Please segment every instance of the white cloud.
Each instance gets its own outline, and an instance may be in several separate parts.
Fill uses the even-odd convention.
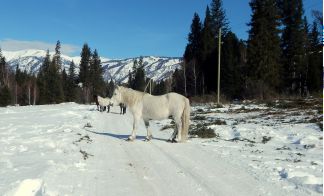
[[[0,47],[2,50],[9,51],[15,51],[29,49],[36,49],[45,50],[49,49],[50,51],[54,51],[56,43],[48,43],[40,41],[26,41],[10,39],[3,39],[5,40],[0,40]],[[76,52],[80,51],[80,47],[75,45],[67,44],[62,44],[61,42],[61,52],[62,54],[71,55],[75,53]]]

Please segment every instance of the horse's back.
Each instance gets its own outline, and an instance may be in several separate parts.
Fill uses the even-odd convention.
[[[145,119],[156,119],[154,120],[164,119],[168,117],[169,116],[168,101],[167,97],[165,95],[157,96],[147,95],[143,97],[143,114],[142,114]]]
[[[185,106],[186,100],[187,98],[177,93],[172,92],[165,95],[168,97],[169,107],[170,112],[174,113],[178,113],[180,112],[181,114]]]

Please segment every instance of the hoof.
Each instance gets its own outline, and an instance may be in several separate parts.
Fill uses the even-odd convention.
[[[177,143],[177,140],[173,138],[174,139],[168,139],[167,142],[172,143]]]
[[[134,141],[136,139],[134,138],[130,136],[130,137],[127,138],[126,141]]]
[[[145,136],[147,137],[143,140],[147,142],[149,141],[154,137],[150,136]]]

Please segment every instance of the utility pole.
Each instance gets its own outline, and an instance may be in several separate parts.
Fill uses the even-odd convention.
[[[150,94],[152,94],[152,82],[151,78],[149,82],[150,88]]]
[[[152,82],[151,84],[152,80],[152,77],[147,84],[144,90],[145,93],[148,87],[149,88],[149,92],[151,95],[152,91]]]
[[[217,91],[217,104],[219,104],[220,88],[220,67],[221,51],[221,28],[219,29],[218,44],[218,76]]]

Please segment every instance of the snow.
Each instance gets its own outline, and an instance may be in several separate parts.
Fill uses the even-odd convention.
[[[137,140],[133,142],[125,141],[132,129],[132,115],[128,112],[124,115],[119,115],[119,107],[113,107],[111,113],[101,113],[95,110],[96,105],[83,105],[72,103],[62,103],[64,104],[0,108],[0,195],[124,195],[264,195],[322,195],[323,175],[323,152],[322,133],[314,123],[292,121],[308,118],[307,114],[297,114],[291,111],[284,111],[289,114],[284,120],[275,115],[280,111],[262,105],[244,104],[245,110],[241,110],[243,105],[228,105],[219,109],[206,105],[192,107],[192,118],[196,115],[206,116],[206,120],[192,120],[193,125],[204,122],[211,122],[217,119],[225,121],[227,125],[207,125],[220,135],[212,139],[191,138],[185,143],[166,143],[173,130],[169,129],[161,131],[162,127],[170,124],[171,120],[153,121],[150,124],[154,138],[151,142],[143,142],[146,133],[144,122],[140,124]]]

